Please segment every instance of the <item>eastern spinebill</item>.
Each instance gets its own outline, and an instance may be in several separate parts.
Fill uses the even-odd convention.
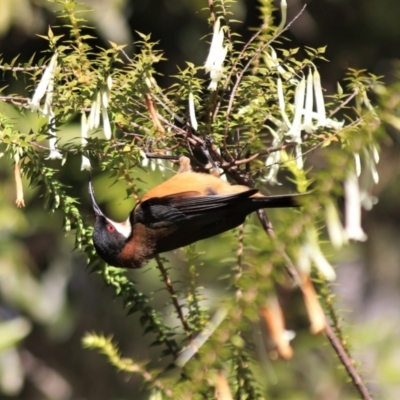
[[[102,259],[112,266],[130,268],[140,268],[158,254],[176,249],[229,230],[241,225],[249,214],[263,208],[295,207],[299,205],[297,199],[298,195],[262,196],[257,190],[241,185],[232,185],[216,176],[205,173],[193,172],[190,166],[190,159],[181,156],[179,172],[171,178],[147,192],[136,205],[129,215],[126,221],[120,223],[111,220],[103,214],[96,202],[91,181],[89,184],[89,190],[96,218],[93,235],[93,241],[97,252]]]

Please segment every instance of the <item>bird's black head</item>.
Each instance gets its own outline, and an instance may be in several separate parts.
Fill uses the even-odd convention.
[[[114,266],[122,266],[119,261],[119,255],[126,245],[131,233],[131,224],[129,219],[122,223],[115,222],[107,218],[102,212],[98,206],[95,199],[92,183],[89,181],[89,192],[91,197],[93,208],[96,218],[93,234],[93,240],[95,248],[99,256],[107,263]]]

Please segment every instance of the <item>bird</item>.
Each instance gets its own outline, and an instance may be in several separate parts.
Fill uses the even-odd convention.
[[[302,194],[266,196],[259,193],[258,189],[252,189],[244,185],[234,185],[211,174],[192,171],[189,158],[182,155],[179,159],[180,166],[177,174],[147,192],[134,207],[125,221],[115,222],[105,216],[97,204],[91,179],[89,183],[89,191],[95,216],[93,235],[94,246],[100,258],[112,266],[124,268],[140,268],[153,258],[159,254],[177,249],[235,228],[243,223],[248,215],[260,209],[267,208],[299,207],[298,197]]]

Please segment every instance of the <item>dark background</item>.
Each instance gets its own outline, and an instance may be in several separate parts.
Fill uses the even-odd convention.
[[[124,354],[138,360],[153,359],[152,365],[157,366],[157,349],[147,347],[152,337],[143,337],[136,316],[125,318],[122,306],[103,285],[100,279],[86,268],[84,256],[73,250],[73,235],[65,236],[62,229],[62,216],[56,213],[50,217],[43,208],[40,189],[25,188],[27,208],[20,210],[15,208],[11,161],[2,157],[0,162],[0,321],[5,322],[21,316],[30,328],[30,333],[16,348],[0,353],[0,391],[17,399],[139,399],[143,382],[116,372],[103,357],[82,348],[81,337],[88,331],[114,335]],[[397,132],[390,131],[391,135],[383,138],[381,161],[379,165],[380,182],[374,190],[380,201],[371,212],[365,214],[363,221],[369,240],[329,255],[338,268],[338,279],[335,285],[338,307],[345,320],[346,333],[352,346],[355,359],[361,362],[360,369],[378,399],[400,399],[400,346],[398,340],[400,332],[400,300],[399,159]],[[307,8],[286,34],[291,40],[286,47],[327,46],[326,57],[329,61],[318,65],[326,93],[336,91],[336,83],[343,80],[347,68],[361,68],[382,76],[385,83],[391,84],[398,75],[398,61],[400,57],[400,2],[396,0],[317,0],[308,2]],[[85,3],[94,11],[87,14],[89,25],[95,26],[94,35],[100,38],[92,43],[105,48],[109,40],[119,43],[131,43],[138,38],[135,31],[152,34],[152,38],[164,52],[166,60],[160,63],[158,82],[162,87],[170,84],[167,75],[173,75],[187,60],[201,66],[206,59],[208,46],[202,38],[209,32],[207,2],[202,0],[156,0],[108,1],[104,0]],[[275,372],[266,375],[267,385],[275,388],[275,399],[349,399],[356,398],[343,379],[336,376],[336,361],[322,338],[314,341],[305,328],[294,342],[295,358],[288,364],[273,363],[267,367]],[[58,25],[54,12],[57,7],[54,3],[5,0],[0,14],[0,51],[4,64],[20,54],[20,61],[27,61],[32,55],[46,49],[47,43],[35,34],[46,34],[48,25]],[[82,199],[82,209],[90,215],[85,173],[79,172],[79,159],[66,164],[59,177],[71,187],[71,194]],[[245,39],[253,33],[248,29],[259,25],[258,1],[241,0],[233,8],[234,18],[245,22],[232,25]],[[108,211],[113,210],[114,218],[124,218],[132,205],[126,201],[121,203],[123,185],[117,185],[99,199]],[[146,292],[158,289],[158,276],[150,268],[131,274]],[[219,257],[211,255],[200,276],[205,287],[212,287],[218,272],[211,268]],[[25,82],[12,80],[10,73],[0,77],[0,87],[9,86],[4,93],[24,93]],[[299,12],[303,4],[300,0],[288,0],[288,22]],[[142,176],[150,187],[163,178],[157,173]],[[0,112],[18,119],[19,114],[0,102]],[[22,129],[29,129],[33,117],[19,121]],[[156,293],[156,301],[162,306],[164,298],[162,293]],[[183,266],[174,273],[179,276]],[[285,396],[282,388],[286,381]],[[135,51],[132,45],[127,51]]]

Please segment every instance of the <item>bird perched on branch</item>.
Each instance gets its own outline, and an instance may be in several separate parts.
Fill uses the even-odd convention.
[[[190,165],[190,160],[186,157],[180,157],[180,167],[177,174],[168,180],[152,189],[144,195],[131,212],[127,220],[121,223],[110,220],[102,212],[96,202],[92,183],[89,181],[89,190],[96,218],[93,235],[93,241],[97,252],[101,258],[109,264],[117,267],[134,268],[140,268],[152,258],[161,253],[173,250],[227,231],[241,225],[249,214],[263,208],[298,207],[297,195],[262,196],[257,190],[241,185],[232,185],[212,174],[193,172]]]

